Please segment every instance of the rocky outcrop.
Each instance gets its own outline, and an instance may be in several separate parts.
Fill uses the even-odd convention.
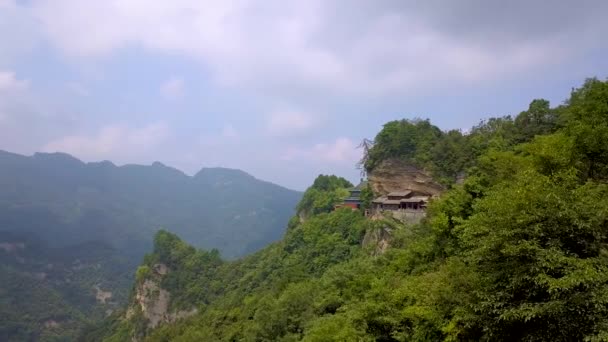
[[[189,310],[180,310],[173,312],[169,312],[171,297],[171,293],[160,286],[163,277],[170,273],[170,269],[164,264],[155,264],[152,268],[152,273],[144,280],[138,283],[136,287],[135,301],[127,313],[127,319],[130,319],[136,312],[140,312],[147,323],[147,328],[152,329],[163,323],[171,323],[176,321],[193,315],[197,313],[197,309],[193,308]]]
[[[394,218],[406,224],[407,224],[411,225],[420,223],[426,216],[426,212],[424,211],[392,211],[391,213],[393,218]]]
[[[372,171],[368,173],[368,182],[376,196],[384,196],[394,192],[400,192],[411,191],[417,195],[421,195],[433,197],[439,196],[445,189],[442,185],[435,181],[431,175],[424,170],[404,161],[396,159],[390,159],[382,162]],[[371,249],[372,255],[376,255],[383,254],[391,244],[392,229],[387,225],[381,228],[377,228],[366,232],[362,242],[363,247]],[[408,225],[417,224],[426,216],[425,210],[399,210],[373,211],[370,217],[373,220],[395,219]]]
[[[111,291],[105,291],[100,288],[99,285],[95,285],[93,289],[97,292],[95,296],[98,303],[102,304],[106,304],[108,300],[112,298],[112,294],[113,295]]]
[[[154,272],[161,276],[163,276],[167,274],[169,270],[167,266],[165,264],[159,263],[157,265],[156,263],[153,267]]]
[[[136,302],[139,306],[144,317],[148,322],[148,328],[152,329],[159,325],[162,322],[166,322],[170,298],[170,293],[160,287],[158,283],[153,280],[147,279],[138,285],[135,297]]]
[[[48,320],[43,323],[44,327],[48,329],[58,328],[60,325],[57,321],[50,319],[52,320]]]
[[[384,227],[377,229],[370,230],[365,233],[362,243],[362,247],[370,249],[373,256],[380,255],[384,253],[390,246],[391,236],[391,230],[388,226],[384,226]]]
[[[395,159],[390,159],[382,162],[368,174],[368,181],[376,195],[385,195],[391,192],[410,190],[427,194],[431,196],[436,196],[443,192],[445,188],[434,180],[429,173],[409,163]]]

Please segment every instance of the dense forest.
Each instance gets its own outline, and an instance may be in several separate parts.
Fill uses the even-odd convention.
[[[476,340],[489,341],[602,341],[608,339],[608,129],[608,82],[590,78],[560,106],[552,107],[543,99],[533,100],[527,110],[516,115],[485,120],[465,134],[458,131],[443,132],[425,119],[388,122],[374,140],[363,143],[366,151],[362,164],[369,173],[385,159],[398,158],[423,167],[450,188],[438,199],[430,203],[427,218],[419,224],[407,226],[388,218],[373,221],[350,209],[331,210],[333,203],[351,183],[334,176],[320,176],[305,194],[298,208],[299,214],[290,221],[283,240],[238,261],[223,261],[215,251],[196,250],[169,232],[158,232],[154,248],[138,271],[135,288],[147,281],[157,281],[173,295],[170,310],[197,308],[197,315],[150,330],[137,306],[131,305],[129,319],[119,313],[97,326],[92,326],[82,335],[84,340],[124,341],[133,337],[148,341],[452,341]],[[374,244],[362,244],[365,235],[378,230],[391,232],[390,249],[376,254]],[[160,262],[171,270],[162,278],[152,270]]]
[[[154,232],[162,227],[175,232],[191,244],[204,248],[219,248],[224,256],[231,258],[247,254],[281,237],[285,222],[291,215],[302,194],[258,179],[240,170],[221,168],[204,168],[191,177],[178,170],[157,162],[150,165],[131,165],[117,166],[108,161],[85,163],[67,154],[59,153],[37,153],[30,157],[0,151],[0,185],[3,190],[0,194],[0,230],[34,233],[42,240],[56,246],[95,240],[104,241],[115,247],[133,251],[138,261],[151,246]]]
[[[85,163],[69,155],[60,153],[39,153],[29,157],[0,151],[0,305],[0,341],[72,341],[79,330],[93,320],[101,320],[109,312],[126,304],[137,266],[146,252],[151,248],[154,233],[161,228],[177,233],[186,241],[198,247],[218,249],[224,258],[234,258],[257,250],[281,237],[286,223],[294,212],[302,193],[259,180],[242,171],[222,168],[204,168],[193,177],[161,164],[116,166],[109,162]],[[96,296],[104,293],[111,298],[100,300]]]
[[[85,242],[58,248],[52,248],[32,234],[0,232],[0,318],[0,341],[73,341],[83,326],[103,319],[108,314],[127,303],[129,288],[134,278],[133,271],[137,265],[128,254],[116,249],[101,241]]]

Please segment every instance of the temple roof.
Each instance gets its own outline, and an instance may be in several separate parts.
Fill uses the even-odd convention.
[[[344,202],[361,202],[361,199],[358,197],[349,197],[345,199],[344,198]]]
[[[397,191],[389,193],[387,196],[392,197],[406,197],[412,193],[412,191],[410,190],[406,190],[404,191]]]
[[[372,200],[373,203],[382,203],[386,200],[387,200],[389,199],[385,196],[383,196]]]

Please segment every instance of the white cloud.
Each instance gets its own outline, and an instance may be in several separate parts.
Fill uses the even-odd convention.
[[[222,130],[222,137],[223,137],[227,139],[237,139],[239,136],[239,134],[235,128],[230,124],[226,124]]]
[[[29,85],[29,81],[21,79],[21,80],[17,78],[15,72],[12,71],[0,70],[0,91],[5,93],[10,92],[20,91],[26,89]]]
[[[74,135],[66,136],[50,142],[45,145],[42,150],[48,152],[66,152],[87,160],[99,160],[103,159],[122,160],[129,160],[138,159],[143,155],[152,152],[170,136],[170,131],[167,125],[162,122],[155,122],[142,127],[135,128],[122,124],[116,124],[104,126],[97,132],[92,135]]]
[[[18,5],[16,0],[0,0],[0,52],[0,68],[4,65],[11,65],[13,61],[32,50],[40,40],[40,29],[35,18],[33,18],[29,10]]]
[[[176,100],[182,98],[185,94],[185,83],[183,79],[178,77],[172,77],[163,83],[160,88],[160,92],[163,97],[170,100]]]
[[[357,150],[357,145],[351,139],[347,138],[338,138],[336,141],[330,144],[317,144],[314,149],[320,156],[322,160],[330,162],[354,162],[358,160],[360,156],[360,151]]]
[[[291,136],[305,133],[315,125],[315,120],[311,114],[292,110],[279,110],[271,113],[267,118],[267,129],[268,133],[274,136]]]
[[[91,94],[90,93],[86,86],[81,83],[73,81],[74,82],[68,82],[66,85],[69,91],[80,96],[88,96]]]
[[[320,143],[308,148],[294,147],[288,148],[281,157],[282,160],[289,161],[303,160],[311,162],[321,163],[348,164],[354,166],[361,156],[361,152],[357,147],[358,145],[348,138],[342,137],[330,143]]]
[[[14,71],[0,70],[0,124],[6,122],[11,114],[13,117],[17,107],[24,107],[21,105],[29,87],[29,80],[18,79]]]
[[[529,37],[513,26],[509,20],[500,20],[501,6],[492,3],[486,6],[436,5],[405,2],[399,6],[392,2],[351,2],[312,0],[294,1],[268,1],[236,0],[216,1],[184,0],[162,1],[131,0],[115,1],[39,0],[32,3],[32,10],[50,41],[68,55],[75,57],[101,57],[110,55],[118,49],[129,46],[140,46],[150,50],[186,56],[202,62],[221,83],[242,87],[283,98],[324,93],[370,95],[409,91],[448,82],[455,84],[488,80],[548,63],[549,58],[554,63],[578,51],[571,45],[583,41],[563,30],[595,32],[587,28],[597,24],[596,35],[600,36],[607,26],[589,18],[594,14],[589,11],[576,14],[576,25],[551,25],[552,31]],[[534,13],[546,14],[543,6],[521,7],[509,11],[510,17],[517,18],[526,13],[526,18],[535,19]],[[463,23],[475,26],[478,30],[462,30]],[[479,20],[496,17],[497,25]],[[450,11],[458,12],[459,18],[450,18]],[[519,32],[510,35],[501,32],[509,29]],[[468,14],[466,9],[472,9],[476,16]],[[588,38],[585,44],[596,41]],[[478,32],[488,32],[486,37]]]
[[[197,140],[195,146],[192,146],[192,149],[202,148],[203,149],[212,149],[215,151],[222,148],[227,148],[238,147],[239,149],[243,148],[240,146],[241,140],[241,134],[232,124],[228,123],[223,126],[222,129],[212,133],[208,132],[200,135]]]

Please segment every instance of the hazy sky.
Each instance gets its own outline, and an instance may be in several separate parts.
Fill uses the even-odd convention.
[[[355,164],[361,153],[355,148],[363,138],[372,138],[386,121],[403,118],[426,117],[443,129],[469,128],[483,118],[521,112],[533,98],[547,98],[556,106],[587,77],[608,77],[608,1],[361,1],[295,0],[291,1],[203,0],[0,0],[0,149],[27,154],[37,151],[66,151],[86,161],[110,160],[118,164],[162,162],[193,174],[204,166],[222,166],[242,169],[257,177],[296,189],[306,188],[318,173],[333,173],[358,180]]]

